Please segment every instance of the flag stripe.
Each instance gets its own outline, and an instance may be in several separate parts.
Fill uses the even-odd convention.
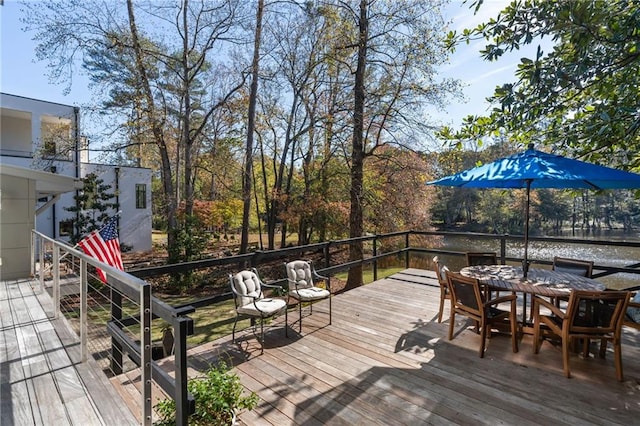
[[[104,263],[120,270],[124,270],[116,226],[116,218],[114,215],[101,230],[94,231],[79,242],[78,245],[86,254]],[[107,283],[106,274],[101,269],[97,268],[97,271],[102,281]]]

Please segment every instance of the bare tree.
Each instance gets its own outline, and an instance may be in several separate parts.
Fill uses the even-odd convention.
[[[253,142],[255,127],[256,103],[258,88],[259,65],[260,53],[260,47],[262,28],[262,20],[264,9],[264,0],[258,0],[256,15],[256,21],[254,39],[254,48],[251,69],[252,78],[249,97],[248,120],[245,159],[244,163],[242,192],[243,204],[243,219],[241,241],[240,252],[245,253],[248,248],[249,222],[249,218],[251,206],[251,201],[253,177]]]
[[[246,74],[240,69],[232,72],[224,67],[224,56],[218,53],[228,45],[239,41],[235,29],[242,17],[241,1],[223,0],[207,2],[182,0],[178,3],[158,1],[137,3],[126,1],[126,17],[121,17],[122,5],[111,2],[79,2],[75,0],[60,0],[41,4],[25,4],[29,11],[23,20],[32,28],[38,28],[38,56],[51,62],[52,77],[63,79],[72,72],[78,58],[94,83],[102,88],[109,87],[98,100],[106,107],[132,111],[126,116],[135,118],[135,125],[126,117],[123,126],[131,138],[114,146],[115,150],[125,150],[135,144],[153,144],[158,152],[165,203],[163,215],[167,219],[169,249],[176,259],[192,256],[190,245],[178,246],[175,234],[189,224],[177,222],[177,209],[183,197],[186,216],[192,215],[195,177],[194,167],[213,114],[233,98],[244,85]],[[139,15],[143,16],[141,29]]]

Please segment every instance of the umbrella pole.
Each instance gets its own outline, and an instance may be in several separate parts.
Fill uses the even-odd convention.
[[[529,225],[529,220],[530,198],[530,192],[532,180],[527,178],[526,183],[526,198],[525,221],[524,248],[523,271],[523,276],[526,280],[529,266],[528,259],[528,247]]]

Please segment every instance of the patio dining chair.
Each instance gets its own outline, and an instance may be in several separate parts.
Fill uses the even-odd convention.
[[[534,331],[533,350],[535,354],[539,353],[540,348],[543,338],[551,335],[561,339],[564,376],[571,377],[569,366],[569,352],[572,342],[577,339],[583,339],[583,357],[588,357],[591,339],[601,340],[599,357],[604,358],[608,342],[612,342],[614,350],[616,375],[618,381],[623,381],[623,375],[621,349],[621,332],[622,322],[630,296],[630,292],[624,291],[593,291],[571,290],[566,310],[562,310],[555,305],[546,300],[536,296],[533,301]],[[541,307],[548,309],[551,314],[542,314]],[[544,325],[545,333],[541,333]]]
[[[629,327],[640,331],[640,286],[635,286],[623,289],[623,291],[629,291],[631,296],[627,306],[626,312],[623,318],[623,326]]]
[[[479,352],[479,357],[484,358],[486,338],[491,336],[491,329],[492,325],[510,326],[513,353],[518,353],[516,309],[516,297],[515,293],[492,299],[487,300],[488,287],[480,283],[477,279],[463,276],[457,273],[446,272],[448,282],[452,297],[452,309],[450,319],[448,340],[452,340],[455,323],[455,314],[461,314],[473,320],[476,326],[476,331],[481,333],[481,342]],[[510,303],[510,310],[506,311],[497,307],[500,303]]]
[[[465,255],[466,262],[466,266],[489,265],[493,265],[498,264],[497,258],[497,254],[494,252],[466,252]]]
[[[553,260],[552,270],[559,272],[563,272],[586,277],[591,278],[593,269],[594,261],[589,261],[574,259],[559,257],[555,256]]]
[[[594,262],[576,259],[560,257],[555,256],[553,260],[552,270],[558,272],[562,272],[585,277],[591,278],[593,269]],[[559,297],[557,298],[551,298],[552,302],[559,306],[561,301],[567,301],[568,297]]]
[[[445,301],[447,300],[451,301],[451,294],[446,276],[446,272],[449,270],[446,265],[442,265],[439,260],[439,259],[436,255],[433,259],[432,265],[437,277],[440,289],[440,297],[438,317],[439,324],[442,320],[444,305]]]
[[[466,262],[466,266],[492,265],[498,264],[497,255],[495,252],[466,252],[465,255]],[[499,291],[496,291],[494,296],[499,297]],[[487,294],[488,298],[492,297],[489,291]]]
[[[277,293],[265,298],[264,289],[266,288],[277,291],[284,296],[284,289],[280,286],[265,284],[260,278],[256,269],[252,268],[251,270],[246,270],[236,273],[235,275],[229,274],[230,284],[235,304],[236,314],[232,332],[232,341],[235,342],[235,332],[238,320],[242,318],[250,318],[253,326],[257,320],[260,324],[260,335],[259,339],[261,347],[261,354],[264,350],[264,323],[269,319],[277,317],[284,312],[285,316],[285,336],[287,336],[287,304],[284,297],[277,297]]]
[[[311,314],[313,311],[313,304],[321,300],[328,299],[329,305],[329,325],[332,321],[331,299],[330,278],[317,273],[310,260],[296,260],[284,264],[288,282],[288,296],[295,299],[298,303],[299,317],[299,332],[302,332],[302,304],[308,305]],[[324,281],[325,288],[315,285],[319,281]]]

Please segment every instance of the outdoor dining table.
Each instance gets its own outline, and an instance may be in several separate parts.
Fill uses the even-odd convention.
[[[460,274],[477,279],[482,283],[487,285],[494,290],[523,293],[523,302],[522,325],[527,326],[527,294],[553,298],[569,296],[571,290],[601,291],[606,289],[605,285],[596,280],[575,274],[531,267],[528,271],[527,278],[523,278],[523,272],[521,267],[506,265],[478,265],[461,268]]]

